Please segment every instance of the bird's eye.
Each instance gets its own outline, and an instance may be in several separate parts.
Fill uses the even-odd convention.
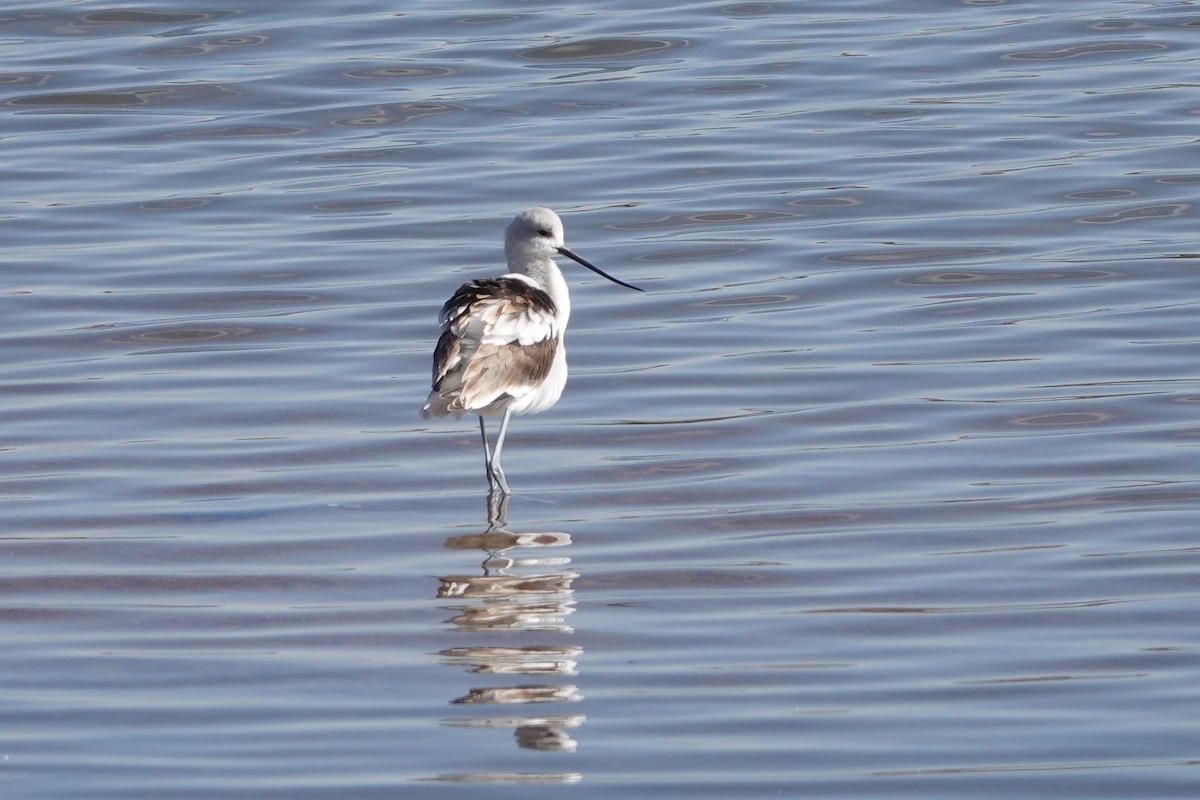
[[[551,236],[551,232],[547,229],[543,228],[538,230],[538,235],[547,237]]]

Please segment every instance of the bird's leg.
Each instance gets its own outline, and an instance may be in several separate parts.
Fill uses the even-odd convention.
[[[489,458],[489,475],[494,478],[501,492],[505,495],[511,494],[500,462],[500,456],[512,412],[506,409],[503,415],[494,451]]]
[[[479,417],[481,436],[485,458],[485,472],[490,489],[494,491],[495,485],[492,470],[492,457],[489,443],[486,432],[484,418],[481,414]]]

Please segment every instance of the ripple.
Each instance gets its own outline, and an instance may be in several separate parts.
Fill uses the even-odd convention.
[[[500,24],[513,21],[520,19],[519,15],[511,14],[488,14],[486,15],[475,15],[459,18],[456,23],[460,24],[481,25]]]
[[[508,784],[572,784],[581,782],[583,778],[582,773],[497,773],[449,773],[434,776],[424,779],[429,781],[451,783],[485,783]]]
[[[442,67],[404,65],[400,66],[365,68],[349,70],[344,73],[347,77],[365,79],[408,79],[446,77],[454,74],[454,70]]]
[[[261,45],[267,41],[267,37],[262,35],[242,35],[238,36],[231,36],[208,40],[204,43],[210,46],[219,48],[234,47],[245,47]]]
[[[1153,218],[1160,218],[1181,216],[1192,205],[1185,203],[1172,204],[1152,205],[1128,209],[1111,214],[1091,216],[1079,218],[1079,222],[1089,224],[1116,224]]]
[[[768,88],[768,84],[761,82],[739,81],[712,82],[703,86],[685,87],[679,91],[684,92],[717,94],[728,93],[746,93],[762,91]]]
[[[748,2],[719,8],[720,12],[732,16],[754,16],[768,14],[775,11],[777,7],[775,3],[755,2]]]
[[[977,259],[997,254],[998,250],[991,248],[943,247],[945,248],[890,248],[886,250],[865,251],[825,256],[822,260],[829,263],[850,264],[900,264],[936,261]]]
[[[28,85],[34,86],[43,84],[50,76],[45,73],[0,73],[0,87],[4,87]]]
[[[919,276],[897,279],[897,283],[903,285],[949,285],[991,283],[1015,283],[1090,280],[1105,279],[1117,277],[1119,273],[1102,270],[1079,269],[1052,271],[1017,271],[1011,272],[989,271],[960,271],[927,273]]]
[[[144,49],[139,52],[139,56],[150,58],[183,58],[204,55],[213,52],[213,48],[200,45],[171,45]]]
[[[332,123],[339,126],[354,127],[388,125],[401,125],[423,117],[465,110],[463,107],[449,104],[425,102],[416,102],[412,103],[402,103],[377,107],[372,111],[358,116],[340,119]]]
[[[269,327],[257,325],[176,326],[172,325],[108,337],[105,341],[115,344],[143,344],[147,343],[180,344],[210,343],[217,341],[241,341],[271,339],[303,332],[303,328],[297,326]]]
[[[750,307],[789,304],[799,300],[799,295],[785,294],[764,294],[762,295],[750,295],[738,297],[703,301],[696,304],[700,306],[717,307]]]
[[[139,55],[146,57],[153,57],[166,58],[206,55],[226,48],[258,46],[266,42],[268,37],[261,35],[248,35],[241,35],[210,39],[199,45],[172,45],[149,48],[140,51]]]
[[[906,107],[902,108],[881,108],[869,109],[863,112],[863,118],[870,120],[903,121],[923,118],[928,112],[923,110]]]
[[[150,211],[174,211],[187,210],[207,205],[212,202],[212,198],[190,197],[176,197],[144,202],[138,205],[139,209]]]
[[[252,332],[252,328],[215,327],[213,328],[167,328],[136,333],[128,336],[118,337],[110,337],[108,341],[116,343],[155,342],[187,342],[210,341],[229,338],[237,338]]]
[[[787,206],[802,208],[819,208],[846,207],[862,205],[865,201],[860,198],[852,197],[816,197],[812,198],[803,198],[792,200],[787,202]]]
[[[93,24],[144,24],[149,25],[174,24],[203,21],[211,19],[213,15],[204,13],[180,12],[167,12],[145,11],[129,9],[114,9],[89,13],[82,17],[83,22]]]
[[[166,134],[166,138],[173,139],[202,140],[237,139],[242,138],[266,138],[295,136],[306,132],[305,128],[290,126],[251,125],[236,125],[217,128],[206,128],[184,131],[174,131]]]
[[[8,101],[10,106],[55,108],[64,107],[94,108],[176,105],[191,106],[235,96],[237,92],[217,84],[207,82],[173,86],[161,86],[112,91],[56,92],[21,96]]]
[[[386,147],[371,147],[319,153],[315,153],[308,156],[313,162],[343,162],[376,161],[382,164],[391,165],[397,160],[402,158],[408,153],[404,147],[388,146]]]
[[[672,215],[645,222],[629,223],[611,226],[616,230],[632,231],[668,229],[700,225],[707,226],[784,219],[794,219],[797,215],[780,212],[713,211],[690,214]]]
[[[1063,198],[1076,200],[1095,201],[1101,201],[1129,197],[1137,194],[1131,190],[1113,189],[1101,190],[1080,191],[1065,194]]]
[[[558,107],[586,110],[604,110],[618,108],[619,104],[615,102],[594,100],[576,99],[557,103]]]
[[[616,58],[659,52],[686,46],[685,40],[625,38],[613,37],[579,40],[529,49],[519,53],[518,57],[531,60],[560,60]]]
[[[707,246],[709,247],[686,248],[645,255],[636,256],[634,260],[639,262],[650,263],[681,261],[714,260],[726,258],[745,253],[747,248],[731,246]]]
[[[1065,412],[1059,413],[1036,415],[1012,419],[1013,424],[1021,426],[1056,427],[1073,427],[1083,425],[1093,425],[1111,421],[1117,418],[1113,414],[1102,412]]]
[[[1036,51],[1030,51],[1008,54],[1001,57],[1006,60],[1031,61],[1063,60],[1108,53],[1125,52],[1138,52],[1159,51],[1167,49],[1166,45],[1154,42],[1125,42],[1113,41],[1086,44],[1059,48],[1054,50]]]
[[[333,214],[352,214],[375,213],[386,211],[394,208],[411,205],[413,201],[405,199],[379,199],[373,200],[366,199],[362,200],[350,200],[322,202],[313,204],[311,208],[315,211]]]
[[[132,91],[128,92],[68,92],[33,95],[15,98],[9,101],[9,105],[16,106],[131,106],[142,105],[148,102],[146,95],[140,92]]]

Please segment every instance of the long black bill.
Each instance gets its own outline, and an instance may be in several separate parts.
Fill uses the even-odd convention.
[[[627,288],[644,292],[643,289],[622,281],[604,272],[581,257],[568,248],[564,246],[557,248],[558,252],[582,265],[612,282]]]

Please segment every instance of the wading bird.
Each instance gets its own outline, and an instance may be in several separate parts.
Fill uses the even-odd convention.
[[[443,330],[434,352],[432,389],[420,413],[423,418],[451,416],[458,420],[465,412],[479,415],[488,483],[507,496],[510,492],[500,458],[511,415],[542,412],[557,403],[567,380],[567,366],[563,339],[570,311],[569,289],[553,257],[563,255],[611,281],[636,291],[644,291],[607,274],[565,246],[563,225],[557,214],[548,208],[532,208],[519,213],[506,229],[505,251],[509,272],[498,277],[474,280],[462,285],[442,307],[439,319]],[[484,421],[486,416],[502,416],[494,448],[490,447]]]

